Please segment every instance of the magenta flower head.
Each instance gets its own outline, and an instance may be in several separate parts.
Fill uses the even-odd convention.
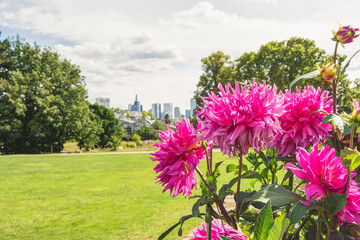
[[[360,123],[360,107],[359,102],[355,99],[353,99],[353,105],[354,109],[352,113],[352,118],[355,122]]]
[[[349,186],[349,190],[348,188],[347,195],[346,204],[336,215],[339,219],[339,225],[342,225],[343,222],[355,222],[360,225],[360,214],[359,216],[360,210],[360,191],[357,183],[353,180],[351,180]],[[357,174],[353,173],[352,173],[352,177],[353,177]]]
[[[185,197],[190,195],[193,189],[197,183],[194,172],[200,160],[204,158],[205,152],[198,141],[196,131],[188,119],[181,119],[176,125],[176,132],[168,127],[166,131],[159,131],[159,133],[161,140],[158,144],[153,144],[159,148],[159,150],[153,154],[152,160],[159,162],[154,169],[157,173],[161,172],[157,177],[159,183],[165,186],[163,192],[169,189],[171,194],[175,197],[181,192]]]
[[[339,30],[338,31],[332,30],[334,34],[334,39],[335,41],[339,41],[344,48],[344,44],[347,44],[353,42],[353,39],[359,36],[359,28],[353,28],[353,27],[349,25],[347,26],[343,26],[339,23],[338,22],[339,28]]]
[[[257,152],[264,148],[266,143],[270,142],[280,127],[279,122],[277,118],[283,110],[283,101],[276,93],[276,87],[269,87],[265,82],[259,86],[254,80],[252,85],[243,86],[240,90],[239,83],[235,80],[235,89],[228,83],[225,88],[219,83],[219,96],[212,92],[209,96],[203,99],[205,106],[198,111],[198,116],[202,119],[204,123],[199,135],[202,140],[214,140],[214,144],[220,146],[222,152],[231,156],[237,155],[238,153],[247,154],[249,147],[253,147]]]
[[[309,201],[303,204],[309,204],[312,200],[320,198],[322,199],[332,193],[343,193],[344,188],[347,180],[347,171],[341,162],[341,158],[335,156],[335,150],[326,145],[319,150],[319,145],[317,142],[313,147],[312,152],[307,152],[305,148],[299,148],[296,157],[296,158],[302,170],[290,163],[287,163],[284,168],[291,171],[299,178],[309,182],[309,184],[305,186],[305,193],[308,200]]]
[[[313,112],[317,110],[321,110],[329,113],[332,112],[332,100],[329,96],[327,91],[321,92],[320,88],[316,89],[312,86],[307,86],[302,92],[298,87],[295,93],[291,93],[290,91],[286,91],[283,95],[284,99],[285,110],[279,118],[282,131],[279,131],[276,135],[272,146],[276,148],[279,155],[283,157],[289,156],[295,156],[296,149],[299,147],[305,148],[314,143],[320,140],[325,140],[330,136],[328,132],[333,129],[330,124],[321,124],[326,114],[321,112]]]
[[[223,226],[220,220],[214,219],[212,222],[212,240],[221,240],[219,236],[220,235],[228,238],[234,240],[248,240],[248,236],[245,234],[228,226],[224,225]],[[197,227],[193,230],[192,234],[195,236],[189,239],[192,240],[206,240],[206,223],[201,223],[202,227]]]

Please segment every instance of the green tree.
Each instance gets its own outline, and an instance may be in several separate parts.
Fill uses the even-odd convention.
[[[94,117],[93,121],[100,125],[103,131],[101,131],[99,137],[99,141],[97,144],[99,147],[104,148],[109,147],[113,147],[121,141],[122,136],[124,133],[124,129],[120,126],[119,125],[119,120],[115,118],[114,112],[111,110],[103,106],[101,106],[97,104],[91,104],[89,107],[92,112],[93,113],[95,118]]]
[[[202,105],[201,97],[206,97],[210,91],[217,92],[217,87],[219,83],[223,83],[222,84],[230,82],[233,80],[236,73],[234,71],[234,65],[229,56],[220,51],[218,51],[205,58],[201,59],[203,73],[200,77],[198,84],[197,82],[197,87],[194,98],[196,101],[197,105],[203,106]]]
[[[152,127],[145,127],[140,129],[136,132],[141,138],[141,140],[155,140],[159,139],[159,134],[156,129],[155,129]]]
[[[154,115],[151,113],[144,110],[142,112],[142,118],[151,117],[149,118],[154,119]]]
[[[83,78],[80,74],[80,69],[56,53],[47,48],[40,48],[37,44],[32,45],[17,37],[0,41],[0,137],[1,151],[7,153],[34,153],[56,151],[60,151],[67,140],[74,139],[83,118],[83,113],[86,112],[87,104],[85,103],[86,95]]]
[[[165,124],[170,124],[171,122],[171,120],[168,114],[166,114],[164,118]]]
[[[163,125],[158,119],[155,119],[154,124],[153,122],[152,126],[155,130],[159,130],[163,131],[164,130]]]
[[[261,46],[257,52],[249,52],[244,54],[236,60],[236,72],[235,79],[242,81],[246,80],[251,81],[255,78],[259,81],[267,80],[268,84],[275,84],[281,90],[287,89],[292,81],[297,77],[306,73],[316,70],[316,64],[322,63],[327,57],[325,51],[317,47],[313,40],[295,37],[293,37],[288,40],[278,42],[274,41],[268,43]],[[298,86],[312,85],[321,86],[321,81],[317,82],[310,79],[309,80],[299,82]]]

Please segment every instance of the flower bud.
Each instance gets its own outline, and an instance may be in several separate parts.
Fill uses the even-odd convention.
[[[331,82],[334,78],[335,80],[336,74],[336,68],[334,64],[328,64],[320,68],[318,65],[317,67],[323,79],[329,82]]]
[[[360,107],[359,102],[355,99],[354,98],[353,103],[354,109],[352,113],[352,119],[356,121],[354,122],[360,123]]]
[[[344,44],[350,43],[354,41],[352,40],[360,35],[358,34],[359,28],[353,28],[353,27],[349,25],[347,26],[342,26],[339,22],[339,29],[338,31],[332,30],[334,34],[334,36],[333,40],[340,42],[343,47],[344,47]]]

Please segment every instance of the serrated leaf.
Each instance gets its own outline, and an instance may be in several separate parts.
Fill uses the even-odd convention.
[[[342,133],[344,133],[345,127],[345,126],[347,123],[341,116],[334,114],[329,114],[323,119],[322,123],[330,123],[336,126],[337,129]]]
[[[347,194],[334,193],[334,194],[329,195],[324,199],[323,204],[324,207],[327,212],[327,214],[328,216],[332,216],[338,213],[346,204],[346,202]]]
[[[266,185],[253,196],[253,200],[259,202],[265,203],[269,200],[271,200],[272,204],[272,206],[277,207],[284,206],[291,203],[295,203],[299,201],[300,200],[300,196],[299,195],[288,190],[283,187],[278,185],[273,184],[271,185]]]
[[[356,149],[344,148],[345,149],[341,150],[340,155],[342,160],[342,164],[348,169],[351,171],[355,169],[359,166],[360,166],[360,154]]]
[[[199,210],[199,207],[204,205],[211,201],[211,200],[204,197],[199,199],[195,202],[195,203],[192,208],[192,215],[193,217],[197,217],[201,218],[201,214]]]
[[[274,223],[272,214],[271,205],[271,201],[268,201],[266,205],[264,207],[260,212],[258,218],[254,234],[255,240],[267,240],[269,235],[269,232]]]
[[[302,203],[298,202],[292,207],[289,218],[290,222],[292,225],[298,222],[304,217],[307,212],[311,207],[309,206],[303,205]]]
[[[278,218],[275,219],[273,227],[270,229],[269,236],[268,240],[281,240],[290,223],[289,219],[287,219],[285,214],[281,214]]]
[[[298,77],[290,83],[289,88],[290,90],[294,84],[303,79],[312,79],[316,77],[320,74],[318,70],[315,70],[315,71],[302,75]]]

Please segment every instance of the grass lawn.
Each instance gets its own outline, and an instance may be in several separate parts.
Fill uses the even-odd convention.
[[[191,213],[191,209],[194,199],[188,200],[181,196],[174,198],[167,193],[162,194],[162,187],[154,182],[155,174],[152,169],[156,164],[149,159],[149,154],[142,154],[107,154],[20,156],[0,156],[0,239],[146,239],[155,239],[182,216]],[[188,234],[202,219],[195,219],[184,225],[184,235]],[[236,160],[227,158],[218,153],[214,153],[214,161],[227,160],[222,166],[223,170],[229,162],[235,164]],[[177,239],[177,230],[166,239]],[[222,183],[234,176],[223,175]],[[242,189],[247,188],[249,181],[243,180]],[[203,161],[200,168],[205,169],[205,165]]]

